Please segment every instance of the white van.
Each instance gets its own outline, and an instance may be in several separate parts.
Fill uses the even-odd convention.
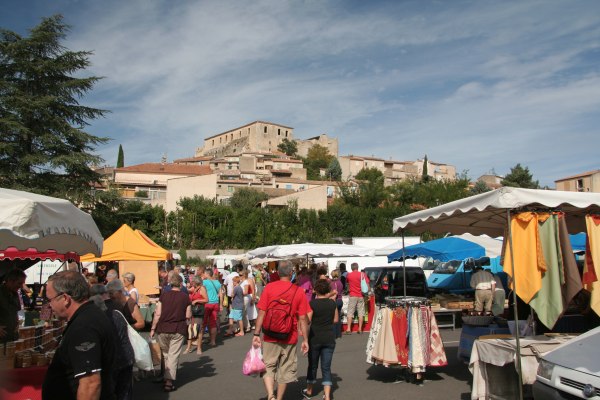
[[[600,326],[565,343],[543,356],[539,364],[536,380],[533,386],[534,400],[570,399],[575,398],[600,400]]]

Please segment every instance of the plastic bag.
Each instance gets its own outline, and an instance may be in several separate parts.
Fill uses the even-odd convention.
[[[266,372],[266,367],[263,361],[261,349],[252,346],[246,355],[245,359],[244,359],[242,371],[244,375],[249,376],[257,376],[261,373]]]
[[[151,352],[149,343],[127,322],[123,314],[116,310],[123,318],[127,326],[129,340],[134,352],[135,363],[134,365],[141,370],[148,371],[153,370],[153,365]]]

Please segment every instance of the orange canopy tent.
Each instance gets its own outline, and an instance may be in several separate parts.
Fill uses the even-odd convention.
[[[80,257],[81,262],[96,262],[100,263],[104,262],[115,261],[119,262],[119,276],[126,272],[132,272],[136,277],[135,285],[141,294],[157,294],[158,278],[157,261],[164,261],[172,258],[172,254],[155,243],[141,231],[130,228],[127,224],[123,224],[116,232],[104,241],[104,248],[100,257],[96,257],[90,253]]]
[[[116,232],[104,241],[104,248],[100,257],[96,257],[91,253],[81,256],[80,260],[84,262],[132,261],[164,261],[172,258],[171,253],[157,245],[142,232],[138,230],[135,231],[126,224],[123,224]]]

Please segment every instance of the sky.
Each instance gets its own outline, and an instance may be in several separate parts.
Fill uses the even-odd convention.
[[[255,0],[251,1],[117,0],[0,0],[0,27],[25,35],[45,17],[61,13],[71,29],[63,44],[70,50],[92,50],[91,66],[81,74],[104,77],[84,99],[86,105],[112,111],[104,118],[91,121],[88,132],[113,139],[96,149],[108,165],[116,165],[119,144],[123,146],[126,165],[191,157],[205,138],[259,120],[293,127],[295,139],[304,139],[324,133],[339,140],[339,155],[372,156],[400,161],[422,159],[426,154],[430,161],[455,165],[457,172],[465,172],[473,181],[486,172],[504,176],[518,163],[528,168],[540,185],[555,188],[554,180],[600,168],[600,2],[595,0],[491,1],[463,1]]]

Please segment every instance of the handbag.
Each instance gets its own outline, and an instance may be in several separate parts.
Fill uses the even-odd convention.
[[[198,318],[200,318],[204,316],[205,308],[204,304],[200,303],[195,303],[191,305],[192,316]]]
[[[149,343],[128,323],[124,315],[120,311],[116,310],[122,316],[126,323],[128,331],[128,337],[134,352],[135,366],[141,370],[148,371],[153,370],[153,364],[151,352]]]

